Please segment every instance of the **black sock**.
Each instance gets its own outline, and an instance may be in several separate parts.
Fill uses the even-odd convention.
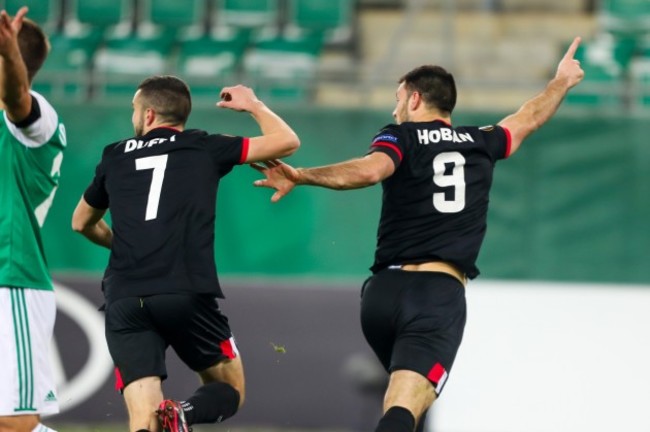
[[[184,411],[186,420],[190,425],[195,424],[220,422],[232,416],[237,412],[240,398],[239,392],[228,384],[220,382],[213,382],[204,385],[197,390],[188,400],[181,403]]]
[[[393,406],[386,412],[379,422],[374,432],[413,432],[415,425],[415,420],[410,411],[402,407],[397,406]]]

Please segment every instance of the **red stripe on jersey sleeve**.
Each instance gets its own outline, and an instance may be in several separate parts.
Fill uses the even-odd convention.
[[[234,359],[236,356],[234,351],[230,340],[225,340],[220,342],[220,347],[222,351],[222,352],[226,357],[230,359]]]
[[[391,149],[396,152],[399,158],[400,162],[402,161],[403,157],[401,150],[398,147],[391,143],[385,142],[380,142],[372,143],[371,147],[386,147]]]
[[[512,138],[509,129],[502,127],[506,135],[507,142],[506,143],[506,149],[505,153],[504,158],[508,158],[510,156],[512,145]]]
[[[246,160],[248,155],[249,149],[249,138],[245,137],[244,137],[242,141],[242,151],[240,159],[239,164],[243,164]]]

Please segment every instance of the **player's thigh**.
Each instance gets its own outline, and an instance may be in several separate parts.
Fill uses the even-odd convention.
[[[173,295],[158,295],[151,299],[151,309],[158,328],[183,362],[195,372],[201,372],[225,361],[237,358],[239,354],[234,338],[229,326],[227,317],[221,312],[216,297],[207,295],[175,294]]]
[[[427,272],[409,272],[399,271],[403,276],[400,298],[397,306],[399,311],[395,325],[397,329],[389,371],[407,370],[419,373],[433,384],[435,391],[439,395],[447,379],[462,340],[466,319],[466,307],[464,286],[456,279],[443,273]]]
[[[152,322],[144,300],[137,297],[130,297],[117,300],[108,304],[106,308],[106,324],[105,333],[109,352],[116,367],[117,380],[116,387],[121,391],[132,382],[147,377],[159,377],[164,380],[167,375],[165,363],[165,352],[167,343],[157,330]]]
[[[360,317],[362,331],[366,340],[383,366],[385,370],[389,370],[397,331],[396,322],[397,310],[400,292],[398,279],[396,273],[389,270],[384,270],[372,276],[365,281],[361,290],[361,308]]]
[[[34,413],[29,415],[0,416],[0,432],[31,432],[38,425],[40,421],[40,417]]]

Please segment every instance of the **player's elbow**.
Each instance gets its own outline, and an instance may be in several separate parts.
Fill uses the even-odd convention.
[[[83,234],[89,227],[89,223],[88,225],[87,221],[75,214],[74,213],[71,223],[72,230],[78,233],[79,233]]]
[[[376,171],[371,171],[373,172],[366,173],[365,180],[367,185],[374,185],[382,181],[383,179],[382,174]]]
[[[283,157],[289,156],[296,152],[299,148],[301,143],[299,138],[296,133],[288,134],[284,147],[284,153]]]

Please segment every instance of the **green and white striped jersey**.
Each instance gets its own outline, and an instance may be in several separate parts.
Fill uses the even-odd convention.
[[[11,287],[25,287],[52,291],[52,284],[47,265],[41,235],[41,229],[51,205],[58,185],[63,154],[66,144],[65,129],[54,109],[44,97],[31,91],[40,109],[40,117],[28,126],[21,128],[10,122],[4,111],[0,117],[0,286]]]

